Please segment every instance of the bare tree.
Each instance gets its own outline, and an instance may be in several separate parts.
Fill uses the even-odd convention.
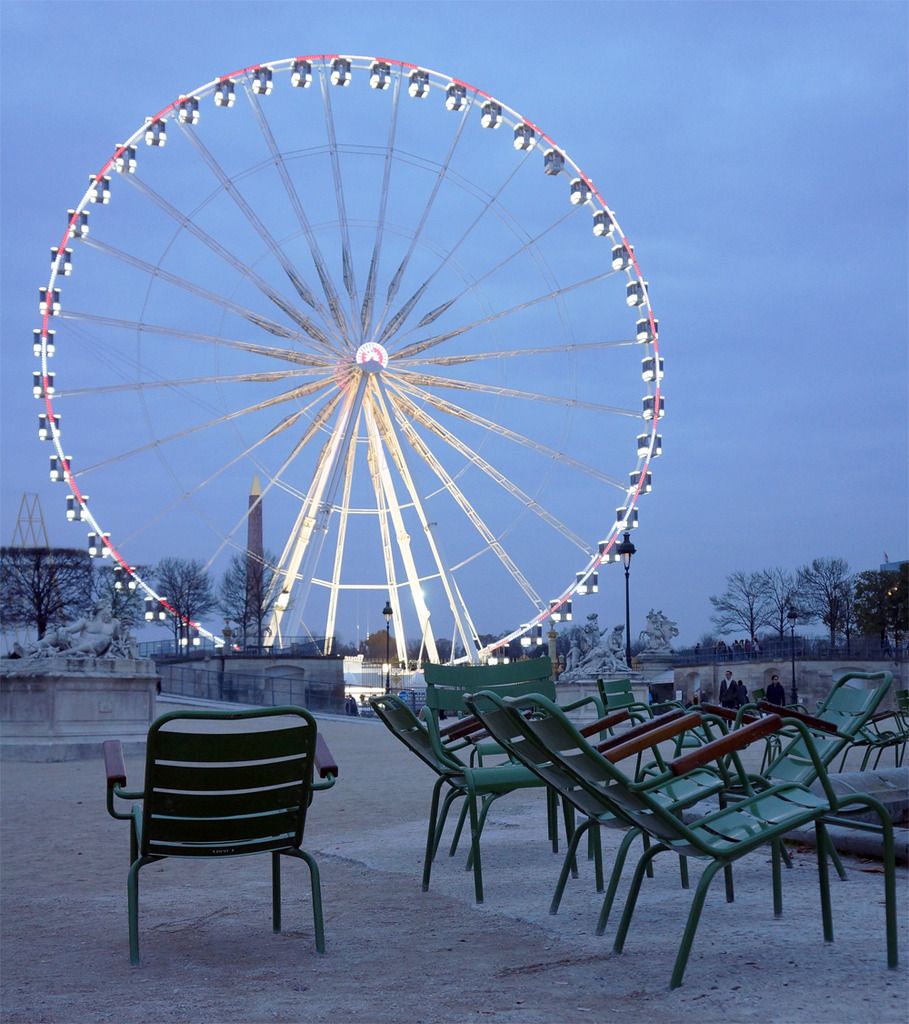
[[[92,598],[92,571],[91,560],[86,550],[70,548],[4,547],[0,548],[0,621],[5,625],[34,627],[40,640],[49,626],[80,616],[90,607]]]
[[[102,565],[95,573],[93,579],[93,593],[95,600],[100,600],[110,605],[112,615],[127,626],[134,627],[143,620],[143,597],[139,588],[129,589],[130,576],[124,571],[118,572],[119,566]],[[136,568],[140,576],[145,577],[148,573],[147,567],[141,566]]]
[[[171,615],[171,624],[176,649],[182,636],[188,639],[189,623],[197,620],[215,607],[216,601],[212,591],[211,582],[203,564],[197,560],[189,560],[169,557],[162,560],[155,568],[154,574],[159,592],[164,595],[176,614]]]
[[[798,586],[800,597],[800,609],[821,621],[828,628],[831,647],[835,644],[837,633],[842,631],[847,592],[852,586],[848,564],[843,558],[817,558],[798,571]]]
[[[245,644],[254,643],[260,649],[263,642],[264,623],[274,603],[274,597],[269,599],[268,594],[274,571],[274,559],[269,553],[261,560],[247,552],[235,555],[231,560],[220,582],[217,601],[217,605],[226,619],[236,623],[238,636],[242,637]]]
[[[771,609],[767,593],[765,573],[757,572],[748,573],[737,571],[728,576],[724,593],[719,596],[710,596],[709,600],[716,611],[710,617],[720,634],[727,634],[731,632],[745,632],[749,638],[753,638],[762,627],[772,624]]]
[[[781,568],[763,570],[764,586],[768,609],[768,626],[774,630],[779,638],[784,639],[788,612],[791,607],[800,605],[797,577],[789,571]]]

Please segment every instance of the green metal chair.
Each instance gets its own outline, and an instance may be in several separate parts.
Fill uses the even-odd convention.
[[[421,890],[428,891],[433,861],[439,847],[448,812],[454,800],[463,797],[470,824],[471,850],[466,868],[473,870],[476,903],[483,903],[484,896],[480,850],[480,839],[491,804],[498,798],[518,789],[542,786],[540,780],[522,766],[510,762],[494,766],[472,766],[459,757],[458,746],[463,737],[456,733],[450,743],[446,743],[440,733],[436,718],[431,715],[421,721],[404,701],[392,694],[370,698],[370,704],[386,727],[438,776],[433,788],[427,831]],[[452,848],[453,853],[463,820],[462,815]],[[476,723],[464,722],[461,728],[469,728]],[[440,805],[441,793],[447,788],[447,792]]]
[[[218,858],[271,852],[273,931],[281,931],[281,855],[303,859],[310,871],[316,948],[322,954],[325,948],[319,869],[313,856],[301,848],[307,810],[314,791],[332,787],[339,771],[311,716],[302,708],[288,706],[241,711],[177,710],[159,717],[149,728],[143,790],[128,790],[121,743],[113,739],[103,744],[107,786],[107,809],[113,817],[130,821],[130,865],[128,879],[130,962],[139,964],[138,907],[138,875],[142,866],[166,858]],[[115,798],[140,801],[127,812],[116,809]]]
[[[648,704],[638,701],[634,694],[630,678],[605,679],[597,678],[597,687],[605,713],[627,709],[633,721],[637,723],[645,721],[653,717],[651,709]]]
[[[649,837],[622,814],[604,809],[600,797],[593,797],[561,766],[553,760],[548,749],[540,744],[524,726],[523,721],[536,698],[532,695],[521,700],[503,698],[497,694],[487,691],[467,697],[467,703],[492,736],[496,738],[514,759],[524,764],[537,775],[560,797],[582,813],[585,820],[573,833],[570,844],[550,907],[550,914],[557,913],[579,841],[586,830],[593,837],[597,892],[603,892],[601,828],[617,829],[626,832],[618,848],[597,929],[600,935],[605,929],[628,851],[635,838],[642,836],[645,848],[649,846]],[[663,715],[599,742],[595,748],[608,757],[623,758],[648,747],[661,764],[658,744],[691,727],[694,719],[682,710],[675,709]],[[726,780],[713,772],[692,773],[683,783],[673,779],[655,795],[676,807],[689,806],[722,790]],[[586,739],[610,730],[630,717],[626,708],[578,730]],[[687,863],[681,857],[680,867],[683,889],[688,887]]]
[[[512,722],[547,752],[551,761],[565,769],[590,796],[600,800],[603,811],[622,817],[651,836],[655,843],[638,861],[614,944],[614,951],[622,953],[643,878],[652,859],[663,850],[708,861],[697,885],[671,978],[671,988],[680,986],[709,885],[720,869],[729,869],[736,860],[761,847],[771,846],[774,915],[782,913],[779,843],[790,830],[813,822],[817,833],[818,871],[824,939],[832,942],[833,930],[826,856],[826,823],[837,823],[860,829],[876,827],[841,815],[848,806],[866,806],[880,818],[883,837],[888,966],[897,964],[896,890],[892,823],[885,808],[877,801],[859,793],[840,798],[831,788],[823,761],[816,750],[809,729],[795,718],[786,718],[787,728],[797,731],[824,792],[818,796],[802,784],[783,783],[755,792],[739,760],[738,751],[783,727],[783,719],[774,714],[735,731],[675,760],[663,777],[636,781],[615,763],[635,752],[635,742],[625,743],[622,750],[603,754],[592,748],[556,706],[542,699],[538,700],[539,717]],[[672,780],[684,781],[710,764],[722,776],[732,764],[739,785],[747,792],[743,799],[690,821],[658,795]],[[520,711],[520,701],[511,706]]]

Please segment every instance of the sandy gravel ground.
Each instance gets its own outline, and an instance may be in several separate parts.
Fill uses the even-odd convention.
[[[483,839],[486,903],[476,907],[463,856],[438,858],[429,894],[419,891],[424,827],[433,776],[376,722],[327,718],[320,724],[342,769],[335,789],[316,795],[307,828],[307,845],[322,865],[327,955],[315,954],[305,866],[284,862],[284,933],[270,931],[270,862],[264,857],[193,863],[170,860],[143,868],[140,902],[141,968],[129,967],[126,917],[127,825],[106,815],[102,764],[94,761],[39,765],[4,763],[2,773],[2,1020],[9,1024],[207,1022],[322,1022],[329,1024],[458,1024],[478,1021],[541,1024],[612,1020],[626,1022],[798,1022],[802,1024],[904,1022],[909,1014],[909,887],[906,869],[899,869],[901,966],[886,968],[882,876],[878,864],[847,858],[849,881],[832,880],[836,942],[823,944],[813,850],[796,851],[793,870],[784,872],[784,917],[772,918],[769,856],[755,853],[736,868],[736,904],[726,905],[720,879],[711,888],[682,989],[670,992],[667,984],[690,900],[668,855],[657,859],[657,875],[645,884],[624,954],[612,953],[617,912],[603,937],[593,934],[601,899],[594,892],[592,864],[581,862],[580,878],[570,881],[559,915],[547,912],[560,861],[547,846],[542,795],[527,791],[497,801]],[[141,763],[128,758],[130,784],[140,785]],[[614,832],[606,837],[606,866],[617,843]]]

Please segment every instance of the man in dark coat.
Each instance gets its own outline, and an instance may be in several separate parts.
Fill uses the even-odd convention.
[[[774,673],[771,678],[771,682],[767,689],[766,698],[766,702],[782,707],[785,703],[785,693],[778,674]]]
[[[719,702],[722,707],[727,708],[731,708],[735,707],[734,700],[736,689],[736,685],[731,670],[726,670],[725,674],[721,682],[719,692]]]

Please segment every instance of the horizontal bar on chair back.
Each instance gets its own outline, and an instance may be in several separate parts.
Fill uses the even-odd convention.
[[[700,705],[700,711],[719,717],[732,722],[738,721],[738,715],[734,710],[710,703],[705,703]],[[741,720],[743,723],[748,724],[759,721],[758,716],[748,714],[743,716]]]
[[[782,726],[782,720],[778,714],[771,714],[766,717],[736,730],[689,753],[671,762],[669,767],[675,775],[681,775],[735,751],[745,748],[752,743],[778,731]]]
[[[609,729],[622,722],[629,719],[630,715],[628,709],[623,709],[606,716],[586,726],[580,730],[581,735],[587,737],[604,730]]]
[[[823,719],[789,708],[784,708],[762,701],[759,706],[762,711],[777,714],[785,718],[793,718],[812,728],[834,734],[839,733],[836,725]]]
[[[685,715],[684,709],[678,708],[633,727],[620,735],[611,737],[595,747],[599,752],[604,753],[618,745],[645,735],[666,723],[674,721]]]
[[[603,756],[613,763],[663,742],[701,724],[703,720],[698,713],[679,716],[677,711],[660,717],[662,721],[645,733],[629,739],[628,735],[618,738],[621,742],[611,744],[602,750]]]

